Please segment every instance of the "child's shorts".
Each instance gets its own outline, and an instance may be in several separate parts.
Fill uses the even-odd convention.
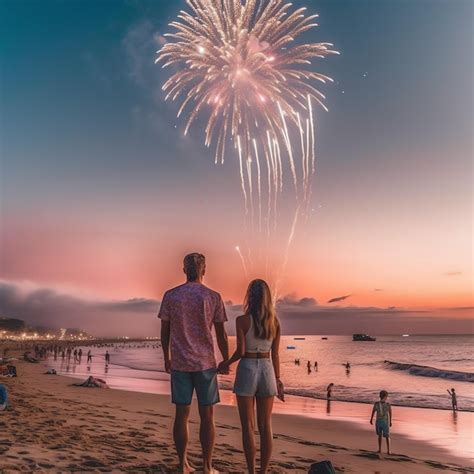
[[[389,430],[389,425],[387,421],[385,420],[381,419],[376,421],[376,432],[378,436],[382,436],[387,439],[390,435]]]

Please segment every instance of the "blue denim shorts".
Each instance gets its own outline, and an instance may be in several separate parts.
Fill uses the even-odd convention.
[[[390,437],[389,429],[389,425],[387,421],[383,419],[378,419],[380,420],[376,420],[376,433],[378,436],[382,436],[386,438]]]
[[[218,387],[217,371],[214,367],[203,371],[189,372],[171,370],[171,387],[172,403],[179,405],[191,405],[193,393],[195,389],[199,405],[206,406],[213,405],[220,402]]]
[[[277,395],[277,388],[276,379],[273,366],[271,359],[267,358],[258,359],[242,358],[240,361],[237,369],[233,392],[239,396],[245,396],[268,397]]]

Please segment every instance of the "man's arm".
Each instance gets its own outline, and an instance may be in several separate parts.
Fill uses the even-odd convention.
[[[390,404],[389,407],[389,425],[392,426],[392,409]]]
[[[227,360],[225,360],[219,364],[219,369],[218,367],[219,372],[224,373],[228,373],[230,366],[237,361],[241,359],[245,352],[245,336],[242,329],[241,320],[242,317],[238,317],[236,320],[236,334],[237,338],[236,349],[233,355]]]
[[[170,321],[161,320],[161,341],[164,358],[165,368],[166,373],[170,373],[171,369],[170,353],[169,349],[170,337]]]
[[[214,327],[215,327],[217,343],[224,362],[229,359],[229,350],[228,339],[225,328],[224,322],[214,322]]]

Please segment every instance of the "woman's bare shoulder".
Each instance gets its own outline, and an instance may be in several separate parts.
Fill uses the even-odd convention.
[[[245,314],[238,316],[236,319],[236,324],[242,324],[248,321],[249,320],[249,316],[246,314]]]
[[[244,333],[249,329],[250,323],[250,319],[249,315],[245,314],[242,315],[236,318],[236,328],[244,331]]]

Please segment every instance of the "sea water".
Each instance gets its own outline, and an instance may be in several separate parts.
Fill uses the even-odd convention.
[[[281,375],[288,395],[286,403],[275,402],[274,412],[316,418],[328,417],[352,422],[367,430],[373,429],[368,422],[372,403],[377,400],[380,389],[388,390],[394,409],[395,433],[431,443],[436,449],[444,449],[468,459],[474,458],[473,428],[474,424],[474,386],[473,382],[474,336],[377,336],[376,342],[353,342],[350,336],[288,336],[281,337]],[[90,374],[105,379],[111,388],[151,393],[170,394],[169,375],[165,373],[160,343],[148,341],[99,346],[83,347],[82,363],[48,359],[48,365],[56,368],[59,373],[84,380]],[[235,365],[229,376],[218,376],[221,390],[221,402],[235,406],[236,401],[231,391],[235,370]],[[450,398],[446,390],[454,387],[458,395],[459,414],[448,411],[451,407]],[[334,382],[332,403],[319,400],[325,398],[327,385]],[[105,350],[110,352],[111,364],[105,365]],[[86,363],[89,348],[93,356],[92,364]],[[235,346],[235,338],[230,337],[231,351]],[[351,367],[349,371],[344,368],[348,361]],[[311,373],[307,369],[308,360],[311,365]],[[295,364],[295,359],[300,359],[300,365]],[[317,360],[318,370],[313,369]],[[436,410],[424,410],[420,408],[431,408]]]
[[[453,388],[457,391],[459,410],[474,411],[474,335],[431,336],[378,336],[375,342],[354,342],[350,336],[284,336],[281,340],[281,374],[286,393],[311,398],[325,398],[327,384],[334,383],[332,395],[334,400],[369,403],[377,399],[379,391],[383,389],[390,393],[390,400],[393,405],[441,409],[451,409],[451,402],[447,390]],[[165,374],[161,349],[156,342],[116,344],[112,347],[92,347],[93,363],[88,372],[84,355],[81,365],[61,363],[57,366],[61,372],[78,375],[91,374],[117,380],[122,378],[146,380],[169,381],[169,376]],[[234,372],[227,376],[220,376],[220,387],[232,389]],[[111,356],[111,364],[105,373],[104,353],[107,348]],[[230,337],[231,351],[235,346],[235,338]],[[89,348],[82,348],[85,355]],[[344,366],[350,363],[350,371]],[[312,370],[307,369],[308,360]],[[315,371],[314,362],[319,366]],[[294,364],[298,358],[300,363]]]

